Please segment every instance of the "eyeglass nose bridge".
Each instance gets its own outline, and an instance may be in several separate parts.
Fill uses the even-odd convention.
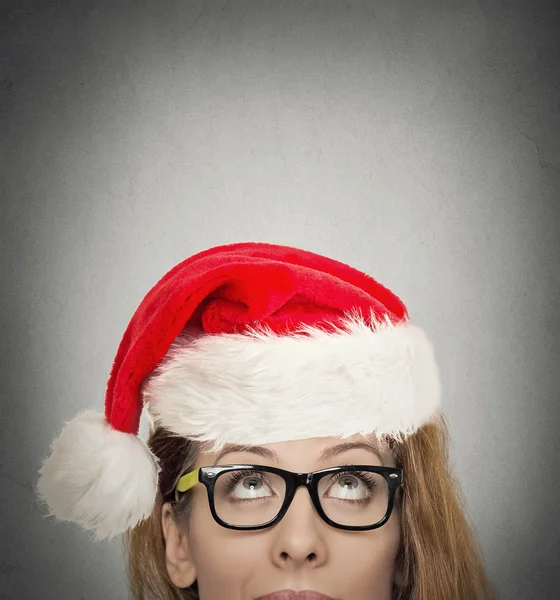
[[[299,474],[297,481],[298,484],[297,487],[303,486],[307,487],[310,486],[313,480],[313,475],[312,473],[308,473],[306,474]]]
[[[316,504],[317,500],[314,488],[313,489],[314,473],[292,473],[291,479],[287,482],[288,486],[286,493],[286,505],[283,512],[288,510],[291,505],[297,491],[301,487],[307,488],[311,502],[315,510],[318,512]]]
[[[294,493],[300,487],[306,487],[311,493],[311,486],[313,482],[314,476],[313,478],[313,473],[294,473],[292,478],[294,489]]]

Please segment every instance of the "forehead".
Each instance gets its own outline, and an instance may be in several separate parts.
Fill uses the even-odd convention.
[[[368,435],[356,434],[349,437],[319,437],[257,445],[225,444],[219,451],[214,451],[211,443],[204,444],[202,448],[203,462],[209,462],[220,460],[222,456],[236,454],[251,453],[274,461],[289,462],[303,456],[309,459],[320,461],[351,452],[359,452],[373,455],[375,451],[385,465],[394,464],[394,456],[388,440],[379,438],[372,434]]]

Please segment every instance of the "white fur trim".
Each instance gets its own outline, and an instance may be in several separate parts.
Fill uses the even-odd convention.
[[[221,334],[194,336],[183,333],[172,344],[166,357],[141,388],[150,413],[160,425],[184,437],[212,442],[214,451],[226,443],[259,444],[315,437],[349,437],[355,433],[386,435],[402,440],[431,418],[440,404],[441,393],[438,369],[431,344],[421,329],[409,323],[395,325],[388,320],[366,323],[358,318],[349,316],[347,322],[333,333],[309,326],[300,327],[302,333],[279,335],[267,329],[253,330],[243,334]]]
[[[59,437],[51,443],[51,455],[43,463],[37,488],[39,501],[48,507],[49,512],[46,516],[77,523],[87,530],[94,530],[95,539],[109,538],[123,532],[151,514],[156,496],[158,466],[157,459],[151,452],[145,442],[135,435],[117,431],[106,422],[104,415],[88,410],[66,423]]]

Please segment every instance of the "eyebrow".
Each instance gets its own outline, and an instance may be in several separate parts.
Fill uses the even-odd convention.
[[[364,449],[376,455],[384,466],[384,463],[378,446],[372,443],[362,442],[349,442],[328,447],[324,449],[319,457],[318,461],[322,462],[349,451],[357,449]],[[245,452],[250,452],[269,460],[278,463],[279,459],[278,455],[273,451],[267,448],[261,446],[232,444],[224,447],[218,455],[216,459],[216,463],[220,461],[224,456],[230,453]]]

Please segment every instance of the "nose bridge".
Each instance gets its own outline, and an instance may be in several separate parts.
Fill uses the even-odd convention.
[[[311,485],[313,480],[313,473],[296,473],[294,479],[295,488],[294,491],[294,496],[288,508],[288,512],[293,511],[292,508],[297,496],[307,498],[302,502],[307,502],[312,510],[316,511],[316,507],[314,505]],[[304,491],[300,490],[304,487]]]
[[[294,494],[283,520],[289,527],[289,523],[296,523],[298,530],[302,531],[303,529],[316,528],[322,520],[314,504],[311,484],[313,477],[313,473],[297,473],[294,478],[295,487]]]
[[[312,481],[313,477],[312,473],[297,473],[295,477],[296,486],[296,490],[301,486],[303,486],[308,487]]]
[[[328,561],[328,551],[325,537],[328,533],[324,530],[325,526],[313,503],[310,485],[313,479],[312,473],[298,473],[293,476],[292,482],[295,486],[293,498],[283,518],[277,523],[273,534],[274,540],[271,550],[273,564],[280,569],[299,568],[310,567],[315,568],[324,564]]]

